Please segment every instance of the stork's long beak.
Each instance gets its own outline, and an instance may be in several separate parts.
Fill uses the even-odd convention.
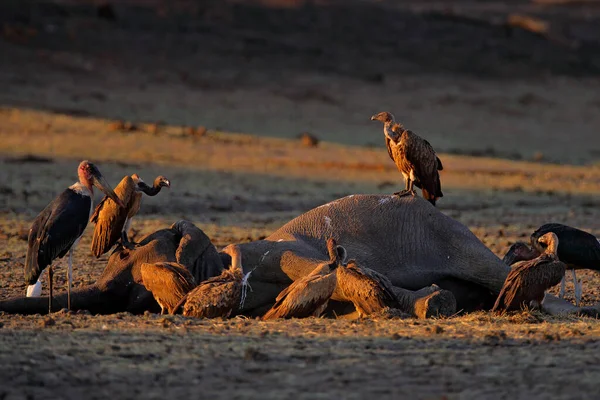
[[[111,187],[101,174],[99,174],[94,176],[94,180],[93,184],[100,190],[104,193],[122,208],[125,208],[125,206],[115,193]]]

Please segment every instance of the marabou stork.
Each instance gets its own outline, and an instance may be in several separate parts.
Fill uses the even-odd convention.
[[[430,143],[413,132],[404,128],[401,124],[395,122],[393,115],[388,112],[382,112],[372,116],[370,120],[378,120],[384,124],[384,133],[388,154],[404,177],[406,184],[405,190],[393,194],[401,196],[409,194],[415,195],[413,185],[422,189],[423,197],[435,206],[437,199],[443,196],[440,177],[438,171],[443,170],[443,165]]]
[[[126,208],[119,207],[109,196],[105,196],[102,200],[96,207],[90,221],[96,224],[94,230],[91,246],[92,254],[97,258],[109,251],[117,242],[120,238],[124,247],[131,247],[127,234],[130,228],[132,219],[138,212],[140,208],[142,199],[142,192],[149,196],[155,196],[161,191],[162,187],[170,188],[170,181],[163,176],[159,176],[155,179],[152,187],[148,186],[136,173],[130,176],[125,176],[115,188],[115,192]]]
[[[496,312],[518,310],[525,306],[533,305],[539,307],[544,299],[545,291],[559,283],[564,276],[565,272],[566,264],[559,260],[557,253],[559,242],[558,238],[554,233],[550,232],[536,239],[541,245],[545,246],[544,251],[540,256],[531,260],[521,261],[514,265],[508,275],[497,299],[491,311]]]
[[[597,237],[587,232],[565,225],[557,223],[550,223],[540,226],[531,236],[531,244],[538,252],[544,252],[544,245],[539,243],[538,238],[549,232],[553,232],[557,236],[559,241],[558,250],[558,256],[560,260],[566,264],[568,269],[572,269],[572,274],[574,282],[576,305],[579,306],[582,295],[582,287],[581,282],[577,280],[575,269],[589,269],[600,271],[600,243]],[[561,297],[564,297],[564,278],[561,284]]]
[[[28,248],[24,270],[25,279],[28,285],[36,285],[41,272],[48,266],[49,292],[49,312],[52,312],[52,262],[57,258],[62,258],[69,252],[67,276],[68,280],[68,306],[70,310],[70,295],[72,283],[72,257],[74,249],[85,229],[93,209],[93,186],[97,187],[122,207],[125,207],[118,198],[95,165],[87,160],[80,163],[78,169],[79,182],[74,184],[64,191],[43,210],[35,219],[30,229],[28,239]]]

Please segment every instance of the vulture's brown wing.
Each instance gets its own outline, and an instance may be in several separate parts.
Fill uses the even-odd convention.
[[[392,282],[390,281],[388,277],[376,271],[366,267],[362,267],[363,272],[372,279],[376,281],[380,287],[383,293],[386,303],[391,301],[391,304],[397,304],[397,299]]]
[[[104,196],[103,198],[95,208],[93,213],[91,217],[90,218],[90,222],[94,223],[94,225],[97,221],[101,211],[103,208],[106,202],[109,198],[108,196]]]
[[[500,292],[492,309],[493,312],[498,311],[504,310],[508,310],[511,303],[515,298],[520,287],[522,283],[521,275],[523,270],[522,266],[528,262],[522,262],[514,265],[509,273]]]
[[[359,312],[370,314],[380,311],[387,306],[398,307],[396,297],[391,287],[391,283],[387,278],[382,276],[374,271],[366,268],[360,267],[354,263],[348,263],[348,266],[337,268],[337,287],[340,293],[345,299],[354,303]]]
[[[393,144],[391,140],[391,139],[386,136],[385,135],[386,148],[388,152],[390,158],[395,162],[395,161],[392,149],[391,147]]]
[[[443,166],[441,161],[437,155],[436,153],[437,170],[443,170]],[[429,142],[425,139],[423,139],[424,143],[431,148],[431,149],[435,154],[435,151]]]
[[[435,194],[437,191],[437,186],[439,179],[437,164],[437,157],[434,150],[428,142],[411,132],[409,143],[407,145],[407,149],[406,156],[408,161],[414,166],[415,174],[419,181],[422,187],[426,189],[430,193]]]
[[[497,299],[492,311],[498,311],[503,309],[510,310],[518,310],[523,304],[527,305],[530,301],[542,296],[545,291],[551,287],[559,283],[564,275],[564,264],[547,255],[544,254],[533,260],[519,262],[513,266],[506,279],[503,287]]]
[[[325,276],[319,275],[309,275],[294,282],[280,293],[273,307],[263,316],[263,320],[282,318],[301,318],[310,316],[321,306],[328,301],[335,289],[336,281],[335,274],[331,273]]]
[[[200,318],[205,318],[228,317],[232,311],[238,306],[241,298],[242,283],[240,279],[236,279],[227,269],[221,276],[211,278],[203,282],[188,294],[183,310],[183,315]]]
[[[93,218],[95,225],[91,247],[92,253],[97,258],[108,251],[120,238],[127,216],[130,201],[135,194],[135,184],[131,177],[125,176],[114,190],[115,193],[126,207],[124,208],[119,207],[112,199],[105,197],[96,209]]]
[[[443,166],[441,161],[437,155],[436,154],[437,166],[438,171],[441,170],[443,170]]]
[[[438,158],[430,144],[428,142],[412,132],[408,130],[409,134],[406,142],[406,156],[407,162],[413,165],[416,180],[414,185],[421,188],[423,192],[423,196],[434,205],[437,198],[443,197],[440,178],[438,170]]]
[[[195,287],[194,278],[184,266],[176,263],[162,262],[164,263],[145,263],[141,265],[141,269],[142,283],[153,295],[157,302],[167,308],[171,314],[175,305],[190,291]]]

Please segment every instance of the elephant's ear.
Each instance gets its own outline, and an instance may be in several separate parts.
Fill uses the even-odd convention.
[[[187,267],[197,281],[195,282],[200,282],[213,276],[219,275],[223,269],[223,264],[216,249],[206,234],[192,223],[181,219],[170,227],[182,236],[175,254],[177,262]]]
[[[342,264],[345,264],[347,259],[347,253],[346,249],[342,246],[341,245],[337,245],[335,249],[337,257],[337,261]]]

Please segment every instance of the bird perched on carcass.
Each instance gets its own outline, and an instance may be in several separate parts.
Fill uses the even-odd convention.
[[[437,199],[443,196],[440,177],[438,171],[443,170],[443,166],[430,143],[413,132],[404,128],[401,124],[395,122],[393,115],[388,112],[382,112],[372,116],[371,120],[381,121],[384,125],[384,133],[388,154],[404,177],[406,184],[405,190],[393,194],[402,196],[408,194],[415,195],[413,184],[422,190],[423,197],[435,206]]]
[[[170,188],[170,181],[163,176],[159,176],[155,179],[152,187],[148,186],[136,173],[132,175],[124,177],[115,189],[115,192],[126,208],[117,207],[114,201],[106,195],[100,203],[99,203],[90,219],[95,225],[91,246],[92,254],[97,258],[109,251],[120,239],[124,247],[131,247],[127,234],[131,226],[132,219],[138,212],[140,208],[142,199],[142,193],[151,196],[155,196],[161,191],[162,187]]]
[[[336,269],[340,262],[340,255],[330,253],[330,260],[316,267],[310,274],[297,280],[292,283],[277,296],[275,303],[269,311],[263,316],[262,320],[267,320],[279,318],[303,318],[311,316],[319,317],[327,308],[328,302],[336,287]]]
[[[387,308],[400,308],[391,282],[386,276],[368,268],[359,266],[353,259],[346,262],[346,250],[341,246],[337,246],[335,240],[329,238],[328,243],[328,251],[331,257],[335,256],[342,259],[336,271],[337,281],[336,293],[345,300],[352,302],[356,309],[360,318],[366,316],[380,312]]]
[[[543,253],[538,257],[531,260],[521,261],[513,266],[506,279],[492,310],[494,312],[517,310],[522,308],[531,306],[538,307],[541,305],[546,290],[559,283],[564,276],[566,265],[560,261],[557,254],[557,249],[560,242],[554,233],[550,232],[536,239],[541,244],[546,246]]]
[[[196,287],[196,283],[192,275],[186,267],[178,263],[168,262],[160,262],[158,263],[145,263],[141,265],[141,270],[142,282],[146,289],[151,292],[153,296],[161,308],[161,314],[169,313],[174,315],[175,309],[183,297]]]
[[[243,300],[243,290],[247,282],[250,272],[245,277],[243,273],[241,249],[236,245],[229,245],[222,250],[222,253],[228,254],[231,258],[231,265],[229,269],[226,269],[218,276],[210,278],[200,283],[196,288],[191,291],[180,301],[180,305],[183,304],[183,315],[191,317],[204,318],[228,317],[241,306]]]
[[[49,311],[52,312],[52,262],[57,258],[63,258],[68,252],[68,270],[67,274],[68,286],[68,293],[67,308],[70,308],[70,297],[72,282],[72,257],[74,249],[85,229],[93,209],[93,185],[98,188],[114,201],[116,206],[124,208],[123,204],[103,177],[98,168],[92,163],[86,160],[80,163],[78,169],[79,181],[64,191],[45,208],[35,219],[29,232],[28,241],[28,248],[24,270],[26,284],[35,286],[42,271],[48,266],[49,290]]]

